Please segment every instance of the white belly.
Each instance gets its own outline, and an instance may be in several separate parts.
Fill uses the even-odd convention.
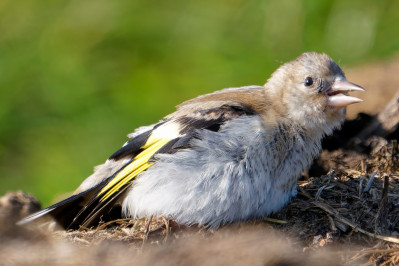
[[[283,138],[275,132],[267,132],[260,120],[253,116],[234,120],[228,123],[218,132],[214,132],[206,130],[201,130],[201,139],[194,140],[191,148],[180,151],[174,154],[167,154],[159,155],[157,162],[135,180],[129,193],[123,203],[123,211],[126,216],[139,217],[158,215],[172,218],[180,223],[206,225],[213,228],[225,223],[265,216],[282,208],[296,192],[296,181],[300,174],[310,163],[319,150],[320,142],[311,144],[284,134]]]

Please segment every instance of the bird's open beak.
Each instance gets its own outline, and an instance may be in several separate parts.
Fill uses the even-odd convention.
[[[365,91],[363,88],[344,79],[336,79],[333,84],[332,86],[326,93],[328,100],[328,105],[332,107],[337,107],[339,108],[355,103],[361,102],[364,101],[360,99],[355,97],[349,96],[348,97],[347,92],[354,91]]]

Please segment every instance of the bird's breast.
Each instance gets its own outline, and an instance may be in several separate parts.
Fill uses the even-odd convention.
[[[289,132],[283,135],[280,131],[270,132],[264,126],[260,118],[256,116],[250,116],[235,119],[226,123],[218,132],[203,130],[198,133],[198,137],[193,140],[189,148],[172,154],[161,154],[154,165],[140,175],[133,183],[132,188],[123,205],[124,212],[131,216],[138,217],[157,214],[172,217],[182,223],[207,224],[212,227],[216,227],[224,223],[266,215],[279,209],[286,204],[293,193],[293,185],[306,164],[311,161],[311,154],[305,151],[302,144],[299,148]]]

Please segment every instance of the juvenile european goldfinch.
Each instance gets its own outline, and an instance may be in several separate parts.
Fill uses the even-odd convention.
[[[264,86],[250,86],[225,89],[189,100],[179,105],[176,111],[154,125],[140,128],[128,136],[131,138],[102,165],[96,167],[94,173],[83,182],[71,197],[26,218],[19,223],[25,223],[45,215],[51,215],[64,227],[69,229],[92,226],[109,216],[138,217],[161,216],[173,219],[178,223],[189,225],[204,225],[210,228],[216,228],[223,224],[266,216],[281,209],[296,193],[296,182],[302,171],[308,167],[320,151],[322,138],[340,126],[344,120],[345,106],[362,101],[358,98],[347,96],[348,91],[364,91],[361,87],[347,81],[341,68],[327,55],[311,52],[303,54],[295,60],[284,64],[275,71]]]

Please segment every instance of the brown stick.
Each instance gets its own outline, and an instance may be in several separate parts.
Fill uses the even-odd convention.
[[[384,181],[382,195],[379,208],[377,213],[376,226],[377,228],[377,222],[379,222],[382,234],[383,233],[387,233],[389,224],[387,219],[388,213],[388,195],[389,181],[389,177],[388,175],[384,175]]]
[[[342,216],[338,211],[332,208],[327,204],[319,201],[313,201],[312,203],[317,207],[323,210],[334,217],[341,222],[349,226],[354,230],[374,238],[380,239],[385,241],[394,243],[399,244],[399,238],[383,236],[371,233],[359,227],[359,225]]]

